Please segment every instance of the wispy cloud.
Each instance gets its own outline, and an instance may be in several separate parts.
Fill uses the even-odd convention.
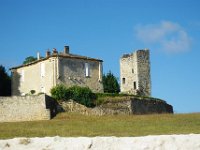
[[[137,25],[135,28],[136,36],[139,40],[147,44],[155,45],[157,46],[162,50],[166,52],[173,53],[178,53],[182,52],[189,51],[191,47],[191,39],[188,35],[184,28],[179,25],[179,24],[168,21],[161,21],[160,23],[156,24]]]

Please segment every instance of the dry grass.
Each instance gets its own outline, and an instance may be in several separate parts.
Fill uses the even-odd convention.
[[[150,135],[173,134],[179,134],[200,133],[200,113],[188,114],[179,114],[171,115],[173,114],[151,115],[135,115],[127,116],[129,115],[106,116],[86,116],[77,114],[61,113],[51,120],[47,121],[18,122],[8,123],[0,123],[0,139],[19,137],[33,137],[56,136],[70,137],[85,136],[139,136]]]

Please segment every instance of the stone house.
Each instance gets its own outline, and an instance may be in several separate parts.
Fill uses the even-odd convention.
[[[150,54],[148,49],[144,49],[146,50],[137,50],[136,52],[129,54],[124,54],[120,59],[120,72],[121,84],[120,82],[121,88],[121,92],[123,93],[138,94],[146,96],[151,96],[151,84],[150,65]]]
[[[12,76],[12,95],[24,95],[28,93],[33,89],[36,93],[44,93],[50,96],[50,89],[55,86],[59,84],[63,84],[69,87],[75,85],[84,87],[88,87],[94,92],[103,92],[102,75],[103,68],[102,64],[102,60],[73,54],[69,53],[69,46],[64,46],[64,51],[59,53],[56,49],[53,49],[53,52],[47,51],[45,58],[40,58],[39,55],[37,60],[33,62],[19,66],[11,68]]]

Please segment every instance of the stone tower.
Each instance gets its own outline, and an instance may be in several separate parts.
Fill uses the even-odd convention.
[[[148,49],[143,49],[145,50],[137,50],[136,52],[129,54],[125,54],[121,57],[120,62],[120,69],[121,87],[121,92],[124,93],[137,94],[145,96],[151,96],[151,85],[150,66],[150,54]]]

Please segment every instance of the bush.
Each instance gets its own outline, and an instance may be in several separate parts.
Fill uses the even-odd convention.
[[[64,85],[60,84],[61,85],[58,85],[52,88],[50,92],[51,92],[52,97],[57,100],[68,100],[69,99],[69,95],[70,95],[68,90],[67,89]]]
[[[57,85],[57,86],[52,88],[51,90],[51,94],[54,99],[59,100],[66,100],[73,99],[75,101],[88,107],[90,107],[94,106],[94,101],[96,98],[96,94],[95,94],[87,87],[71,86],[73,87],[67,88],[63,85]]]
[[[70,98],[81,104],[86,105],[84,106],[90,107],[94,106],[94,101],[96,98],[96,94],[94,94],[88,87],[84,87],[75,86],[71,87],[68,89],[70,94]]]

